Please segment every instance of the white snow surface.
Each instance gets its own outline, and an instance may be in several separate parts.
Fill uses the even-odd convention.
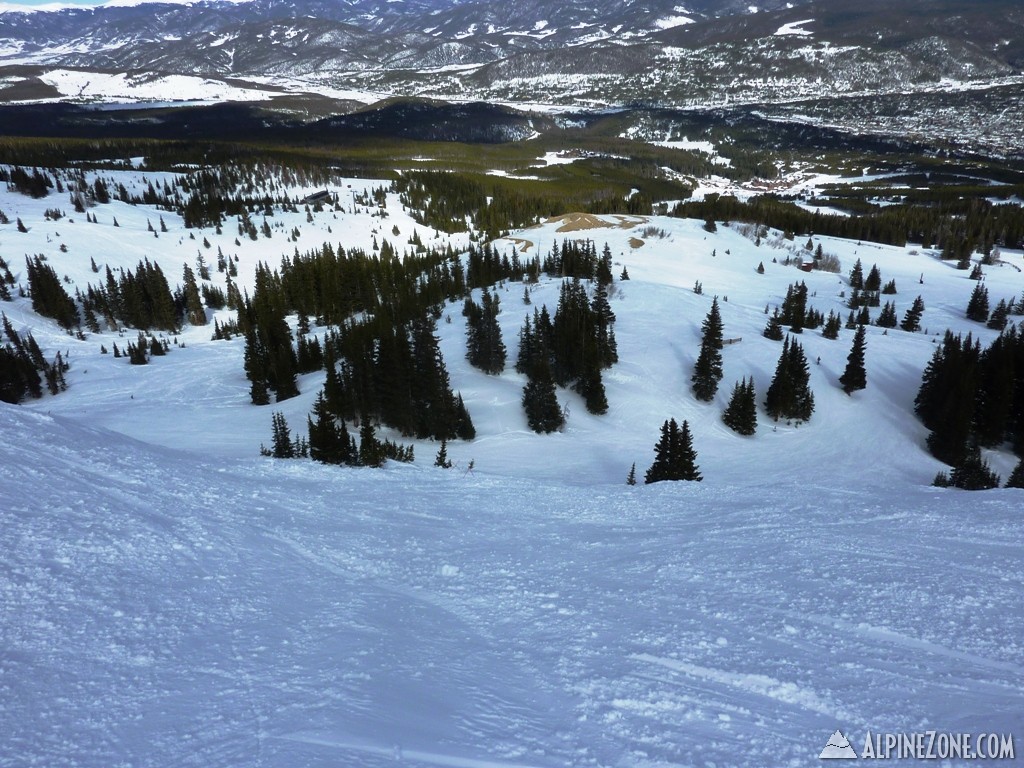
[[[559,281],[543,280],[525,307],[518,282],[500,291],[508,368],[498,377],[468,367],[461,305],[448,306],[437,330],[453,386],[463,394],[479,434],[474,442],[449,444],[452,471],[431,467],[437,444],[415,442],[417,462],[373,471],[258,458],[276,409],[300,432],[324,375],[300,377],[301,396],[264,409],[249,405],[240,341],[210,341],[211,327],[185,328],[167,356],[138,367],[98,351],[134,339],[109,330],[79,342],[33,312],[28,298],[0,305],[18,331],[32,331],[47,356],[67,350],[69,391],[21,406],[0,405],[0,650],[0,766],[391,766],[799,766],[812,764],[837,728],[859,749],[866,731],[1024,732],[1023,493],[1014,489],[969,493],[928,487],[940,464],[929,457],[911,405],[936,335],[949,326],[990,341],[996,333],[962,319],[973,282],[929,251],[815,237],[848,271],[856,258],[896,280],[899,315],[921,293],[927,334],[868,328],[868,389],[848,397],[838,388],[852,333],[830,342],[813,330],[803,334],[817,406],[811,421],[799,427],[762,420],[754,438],[738,438],[720,420],[733,382],[751,374],[762,400],[781,346],[762,337],[765,303],[779,304],[789,283],[805,279],[817,310],[842,309],[845,277],[782,266],[804,248],[770,233],[758,248],[733,225],[708,235],[700,222],[652,217],[603,218],[608,228],[562,233],[558,221],[520,232],[497,246],[531,256],[568,236],[606,242],[633,279],[616,283],[612,300],[621,362],[605,373],[610,413],[591,417],[573,392],[558,391],[570,414],[565,432],[542,436],[529,432],[519,403],[524,379],[512,370],[523,316],[544,303],[554,310]],[[66,195],[34,200],[0,189],[0,209],[31,231],[0,224],[0,243],[17,279],[25,280],[21,254],[44,254],[73,291],[146,257],[161,264],[172,286],[201,250],[213,270],[218,247],[239,258],[238,285],[251,288],[256,265],[327,241],[370,249],[374,236],[402,247],[415,229],[427,244],[446,240],[414,222],[391,195],[385,220],[376,209],[352,210],[352,195],[382,182],[350,179],[334,184],[345,212],[274,214],[272,238],[235,245],[235,227],[189,233],[173,213],[115,202],[58,221],[44,220],[45,208],[68,208]],[[625,486],[631,462],[644,474],[663,419],[689,420],[704,482]],[[688,391],[701,325],[715,294],[725,323],[725,377],[713,404],[696,403]],[[1002,251],[1003,265],[984,270],[992,301],[1022,294],[1021,252]],[[140,170],[101,173],[136,192],[171,175]],[[1006,451],[985,454],[1004,478],[1016,460]]]
[[[57,89],[63,97],[89,101],[146,100],[167,101],[171,100],[202,101],[238,100],[259,101],[272,98],[275,94],[266,91],[236,87],[222,81],[192,76],[178,75],[156,76],[133,76],[126,73],[108,74],[104,73],[57,69],[43,73],[39,79]],[[226,38],[215,42],[220,45]]]
[[[657,19],[654,23],[658,29],[668,29],[693,23],[694,21],[690,16],[674,15]]]
[[[792,22],[780,26],[774,34],[774,36],[812,36],[812,32],[803,28],[804,25],[812,23],[814,19],[803,20]]]

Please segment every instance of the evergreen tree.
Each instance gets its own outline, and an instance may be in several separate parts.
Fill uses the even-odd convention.
[[[701,482],[703,478],[696,463],[697,456],[692,444],[692,438],[688,423],[685,419],[675,446],[675,455],[673,463],[674,472],[680,480]]]
[[[987,327],[993,329],[1002,331],[1006,327],[1011,307],[1011,304],[1008,304],[1005,299],[1000,299],[996,306],[992,311],[991,315],[987,323]]]
[[[464,313],[467,318],[467,360],[474,366],[490,374],[498,374],[504,370],[507,353],[503,343],[497,317],[499,310],[499,304],[496,294],[493,298],[488,290],[484,289],[481,306],[476,304],[469,298],[466,299]]]
[[[814,399],[809,387],[809,371],[802,347],[787,336],[772,381],[766,394],[765,405],[769,416],[777,421],[781,418],[805,421],[810,418],[814,407]]]
[[[207,321],[205,309],[202,303],[195,275],[189,265],[185,263],[184,268],[184,296],[185,300],[186,316],[190,324],[197,326],[207,325]]]
[[[1024,359],[1021,354],[1024,350],[1014,327],[996,338],[980,356],[976,381],[973,435],[975,442],[984,447],[998,447],[1006,440],[1014,409],[1014,394],[1018,387],[1014,381],[1021,378],[1017,368]]]
[[[613,282],[612,263],[612,255],[610,247],[606,241],[601,256],[597,264],[596,273],[596,281],[599,286],[605,288]]]
[[[856,290],[861,290],[864,286],[863,267],[860,259],[858,258],[849,276],[849,283],[851,287]]]
[[[452,467],[453,465],[447,454],[447,441],[443,439],[441,445],[435,458],[434,466],[447,469]]]
[[[637,484],[636,475],[636,466],[635,461],[631,467],[626,480],[627,485],[631,486],[635,486]]]
[[[876,322],[879,327],[886,328],[895,328],[898,322],[894,302],[888,301],[884,306]]]
[[[1004,487],[1007,488],[1024,488],[1024,459],[1023,459],[1017,463],[1017,464],[1009,476]]]
[[[863,289],[865,293],[871,295],[879,293],[881,289],[881,276],[880,271],[876,264],[873,264],[867,276],[864,280]]]
[[[527,374],[528,379],[523,391],[522,401],[530,428],[539,433],[548,433],[560,430],[564,425],[564,416],[557,400],[554,381],[551,375],[549,364],[546,359],[539,359]]]
[[[467,408],[464,403],[461,393],[458,393],[456,400],[456,435],[459,439],[467,441],[473,440],[476,435],[475,427],[472,422]]]
[[[935,351],[922,377],[922,384],[915,400],[915,410],[931,433],[926,441],[933,456],[950,465],[957,465],[966,454],[974,417],[981,351],[980,346],[968,335],[965,339],[947,331],[942,344]]]
[[[645,484],[670,480],[702,481],[702,477],[696,464],[696,454],[693,448],[688,422],[684,421],[681,430],[674,418],[662,424],[660,438],[655,447],[655,459],[645,476]]]
[[[961,461],[955,465],[950,473],[950,486],[966,490],[981,490],[998,488],[1001,481],[1000,477],[991,470],[988,462],[981,457],[980,450],[976,444],[972,444]]]
[[[307,417],[309,439],[309,452],[312,459],[322,463],[335,465],[352,464],[355,460],[354,444],[343,421],[339,429],[336,418],[330,411],[322,390],[314,404],[312,417]]]
[[[26,257],[27,271],[33,310],[39,314],[54,319],[62,327],[69,330],[77,326],[81,320],[74,300],[66,293],[55,270],[40,257],[40,255],[33,258]]]
[[[691,380],[695,397],[699,400],[708,402],[713,399],[720,381],[723,375],[721,350],[723,346],[723,326],[716,296],[713,300],[711,308],[702,325],[702,340],[700,350]]]
[[[146,353],[149,348],[149,345],[141,331],[135,343],[129,342],[128,347],[128,356],[130,364],[135,365],[144,365],[148,364],[148,359]]]
[[[925,308],[922,298],[919,295],[914,301],[912,305],[907,311],[900,325],[901,329],[908,332],[917,332],[920,328],[920,320]]]
[[[802,281],[790,285],[787,290],[787,294],[783,302],[780,318],[780,322],[785,325],[789,325],[792,333],[801,333],[806,324],[807,314],[807,302],[808,290],[806,284]]]
[[[823,327],[822,334],[826,339],[834,340],[838,338],[842,323],[840,316],[833,311],[830,311],[829,315]]]
[[[380,467],[385,463],[386,458],[384,445],[377,439],[373,425],[368,417],[364,416],[361,421],[358,460],[359,465],[369,467]]]
[[[291,439],[290,430],[284,417],[281,412],[274,412],[272,419],[272,442],[271,455],[275,458],[296,458],[295,446]]]
[[[783,328],[779,316],[777,308],[769,319],[763,332],[763,336],[771,340],[779,341],[783,340],[784,334]]]
[[[756,399],[753,380],[753,376],[735,384],[729,403],[723,415],[723,422],[740,435],[747,436],[755,434],[757,425]]]
[[[613,327],[616,317],[610,305],[607,286],[599,282],[595,290],[593,299],[591,303],[597,347],[601,368],[607,368],[618,362],[617,345]]]
[[[979,322],[983,323],[987,321],[989,314],[989,301],[987,288],[980,282],[975,286],[967,306],[966,313],[967,318]]]
[[[866,342],[866,335],[865,326],[861,325],[856,331],[850,353],[849,352],[846,368],[839,380],[844,392],[849,395],[854,391],[866,388],[865,352]]]

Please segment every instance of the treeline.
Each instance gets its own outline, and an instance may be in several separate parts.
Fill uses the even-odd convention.
[[[476,230],[482,239],[491,240],[504,236],[510,231],[532,225],[540,219],[575,211],[604,214],[650,215],[654,204],[654,197],[650,192],[641,191],[628,195],[615,184],[589,186],[583,191],[574,190],[561,195],[548,192],[533,182],[511,179],[481,180],[480,176],[434,171],[405,172],[392,186],[392,191],[397,192],[403,204],[420,224],[449,233]],[[679,197],[685,191],[667,184],[665,192]],[[608,163],[624,162],[610,159]]]
[[[840,216],[807,211],[790,202],[767,196],[755,197],[745,203],[733,197],[712,194],[700,201],[686,201],[677,204],[671,211],[674,216],[722,221],[742,221],[771,226],[790,235],[809,233],[904,246],[909,242],[921,243],[926,248],[941,248],[945,258],[959,259],[964,251],[990,253],[995,246],[1024,248],[1024,207],[1008,205],[997,205],[981,199],[953,200],[932,206],[916,205],[894,205],[869,213]]]
[[[487,240],[497,239],[511,230],[533,224],[539,218],[563,212],[563,205],[545,195],[519,193],[499,186],[487,185],[467,175],[430,171],[407,172],[392,183],[392,190],[398,193],[402,204],[408,208],[419,223],[447,233],[464,232],[474,227]]]

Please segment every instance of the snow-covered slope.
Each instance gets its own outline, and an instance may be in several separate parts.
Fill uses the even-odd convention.
[[[788,257],[810,257],[803,240],[794,243],[772,234],[758,247],[736,227],[720,226],[715,234],[705,232],[701,222],[659,217],[605,218],[594,229],[570,231],[558,220],[520,233],[497,247],[531,256],[567,238],[587,238],[611,248],[617,275],[625,265],[632,279],[616,283],[612,300],[621,362],[604,375],[611,410],[605,417],[590,416],[574,392],[558,393],[570,416],[565,433],[541,436],[529,431],[519,402],[525,378],[513,371],[523,319],[544,303],[554,312],[560,280],[546,278],[531,290],[531,306],[523,305],[523,284],[510,282],[500,289],[501,326],[510,361],[502,376],[487,376],[465,362],[465,325],[460,305],[449,305],[437,330],[454,389],[462,392],[478,430],[475,442],[450,446],[454,459],[489,474],[565,480],[586,485],[621,483],[632,462],[645,469],[662,420],[689,419],[708,482],[762,482],[750,467],[774,467],[779,474],[860,476],[866,484],[928,484],[942,466],[923,447],[926,433],[912,411],[922,372],[945,328],[973,334],[987,344],[998,333],[965,319],[963,312],[975,283],[932,251],[814,237],[814,242],[842,261],[842,273],[804,272],[783,263]],[[169,447],[232,457],[250,457],[270,436],[270,411],[279,409],[300,432],[323,381],[323,372],[300,377],[301,396],[267,409],[250,406],[242,364],[243,340],[211,341],[212,327],[188,327],[177,337],[184,347],[141,368],[100,353],[100,345],[124,347],[136,334],[107,332],[78,341],[32,312],[29,300],[0,305],[19,331],[32,331],[51,357],[58,349],[69,351],[71,392],[26,406],[78,418]],[[133,268],[146,257],[160,264],[173,286],[201,252],[212,269],[219,248],[229,257],[238,255],[238,287],[251,289],[257,263],[279,264],[282,256],[329,243],[368,250],[385,238],[401,250],[416,231],[427,245],[446,243],[447,237],[416,224],[392,194],[384,212],[370,207],[351,213],[353,196],[382,182],[349,179],[336,185],[346,211],[317,213],[309,224],[304,213],[277,213],[269,219],[274,237],[239,241],[232,221],[219,236],[211,230],[186,230],[174,213],[116,202],[92,209],[99,223],[86,224],[78,214],[47,222],[43,211],[64,202],[0,191],[0,210],[28,225],[29,233],[17,233],[14,223],[0,227],[0,239],[9,254],[44,254],[71,291],[101,282],[106,266]],[[899,293],[891,297],[901,318],[918,294],[926,302],[922,334],[869,327],[867,347],[868,389],[848,397],[838,386],[853,337],[849,330],[832,342],[813,330],[802,335],[818,409],[810,423],[799,427],[770,423],[762,413],[758,436],[747,440],[730,432],[720,420],[734,382],[752,375],[761,401],[775,369],[781,346],[762,337],[767,308],[780,305],[790,283],[806,281],[810,307],[846,315],[847,274],[859,257],[866,273],[877,262],[885,282],[894,278]],[[727,338],[741,340],[723,350],[725,376],[713,405],[697,404],[690,392],[690,376],[699,349],[700,325],[718,295]],[[992,303],[1024,294],[1021,252],[1006,251],[1000,264],[984,270]],[[148,181],[162,186],[165,174],[123,171],[103,174],[140,195]],[[989,452],[992,463],[1005,479],[1016,461],[1009,453]],[[437,448],[428,442],[416,444],[420,460],[430,462]],[[9,258],[18,280],[26,280],[21,256]],[[213,284],[225,287],[225,274],[212,271]],[[465,234],[450,239],[457,246],[468,243]],[[294,227],[302,233],[295,243],[287,238]],[[226,309],[218,315],[223,322],[235,315]],[[703,296],[692,290],[701,281]]]
[[[1020,732],[1022,656],[1020,492],[959,493],[904,486],[898,493],[866,483],[803,476],[780,454],[777,478],[744,489],[713,482],[599,489],[395,465],[382,471],[326,468],[306,462],[225,459],[156,448],[67,419],[0,405],[0,460],[8,469],[0,512],[0,691],[0,762],[4,765],[289,766],[531,766],[808,765],[839,727],[860,751],[866,731]]]
[[[868,329],[868,388],[848,398],[837,386],[853,334],[831,342],[812,330],[803,334],[817,407],[809,424],[773,426],[762,413],[757,436],[740,439],[720,422],[732,382],[752,374],[761,401],[781,346],[762,337],[765,304],[779,304],[789,283],[806,279],[812,307],[840,309],[844,278],[782,265],[804,247],[769,235],[757,246],[733,225],[709,234],[696,221],[604,217],[593,230],[561,231],[565,222],[549,222],[498,245],[533,253],[567,237],[590,237],[631,273],[612,297],[621,362],[606,373],[609,415],[590,417],[575,394],[558,393],[570,414],[565,432],[541,437],[529,431],[519,403],[524,379],[511,370],[524,315],[557,299],[558,281],[542,281],[524,306],[521,283],[503,287],[500,320],[511,363],[503,375],[488,377],[465,364],[462,307],[450,306],[437,328],[453,386],[462,392],[477,427],[476,441],[448,445],[455,469],[433,468],[436,444],[416,442],[417,463],[369,471],[259,458],[274,409],[301,431],[324,374],[300,378],[301,396],[264,409],[249,405],[240,341],[210,341],[211,327],[185,328],[167,356],[138,367],[99,351],[134,339],[111,331],[76,340],[33,312],[27,298],[0,305],[18,331],[32,331],[48,355],[69,351],[68,392],[21,406],[0,407],[0,635],[0,765],[290,766],[530,766],[807,765],[840,728],[859,751],[867,731],[1022,732],[1024,536],[1017,489],[969,493],[927,487],[937,468],[910,407],[936,335],[948,326],[990,339],[995,333],[962,318],[973,282],[928,251],[820,238],[848,272],[856,257],[897,281],[900,316],[920,292],[928,334]],[[72,290],[147,257],[160,263],[172,284],[200,251],[212,267],[219,247],[238,258],[238,285],[251,288],[256,263],[329,241],[369,249],[374,239],[436,241],[390,196],[386,214],[351,202],[372,180],[336,183],[345,212],[274,214],[272,238],[236,243],[234,225],[189,234],[173,214],[117,202],[90,209],[99,222],[43,216],[65,199],[34,200],[0,189],[0,209],[30,230],[0,225],[4,256],[24,282],[22,254],[44,254]],[[689,420],[705,482],[626,487],[629,465],[645,470],[662,420]],[[688,391],[701,323],[717,294],[726,328],[725,377],[714,404],[697,404]],[[992,301],[1024,291],[1020,252],[985,274]],[[159,172],[117,171],[130,193],[163,181]],[[987,453],[1004,478],[1016,459],[1004,452]]]

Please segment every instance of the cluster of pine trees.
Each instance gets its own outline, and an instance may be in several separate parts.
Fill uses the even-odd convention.
[[[645,484],[666,481],[694,481],[699,482],[703,479],[696,462],[697,456],[692,444],[692,437],[687,420],[683,422],[681,428],[674,418],[664,421],[661,429],[659,439],[654,448],[655,458],[645,475]],[[630,484],[635,484],[635,464],[626,481]]]
[[[799,342],[786,335],[783,347],[774,375],[766,394],[765,407],[769,416],[776,421],[781,419],[799,422],[809,420],[814,410],[814,397],[809,385],[809,369],[803,349]]]
[[[8,170],[0,169],[0,180],[7,182],[10,189],[33,198],[45,198],[55,186],[54,180],[46,173],[37,168],[33,168],[31,173],[20,166],[13,166]]]
[[[326,395],[330,410],[341,418],[353,421],[370,419],[398,430],[401,434],[422,439],[474,439],[475,427],[460,394],[453,392],[445,363],[439,347],[433,317],[425,316],[406,324],[395,324],[379,320],[349,323],[329,335],[325,347],[325,364],[327,372]]]
[[[613,326],[615,317],[608,300],[608,285],[599,281],[595,284],[593,300],[589,298],[585,287],[579,279],[562,281],[555,317],[551,318],[546,306],[534,310],[533,317],[527,316],[520,332],[520,346],[516,369],[528,377],[522,396],[529,426],[536,432],[551,432],[560,429],[565,421],[557,402],[555,386],[571,387],[583,397],[588,411],[595,414],[607,413],[608,405],[601,372],[618,361],[618,355]]]
[[[116,273],[107,266],[105,273],[105,282],[99,286],[88,285],[82,301],[87,323],[95,333],[99,330],[92,318],[104,317],[109,327],[116,328],[122,325],[140,329],[156,329],[173,333],[178,330],[187,310],[195,313],[195,320],[201,316],[205,324],[205,313],[201,307],[189,306],[186,293],[173,294],[164,273],[159,264],[151,262],[147,258],[139,262],[134,272],[129,269],[121,269]],[[194,277],[190,288],[195,288]]]
[[[1024,315],[1024,302],[1018,302],[1015,297],[1008,299],[1000,299],[990,313],[989,293],[987,288],[979,279],[969,299],[966,309],[966,318],[981,323],[985,323],[987,327],[997,330],[1005,329],[1011,315]]]
[[[500,302],[497,292],[493,294],[485,288],[482,294],[482,303],[478,305],[468,296],[465,301],[463,314],[467,319],[467,359],[472,365],[489,374],[499,374],[505,369],[507,353],[497,319],[500,309]]]
[[[54,269],[46,263],[43,256],[38,255],[34,257],[26,257],[28,279],[33,309],[36,313],[54,319],[61,327],[70,330],[78,326],[80,321],[77,305],[64,289]]]
[[[56,394],[65,390],[67,386],[64,374],[70,367],[59,351],[51,364],[46,361],[39,346],[31,333],[22,336],[16,332],[6,315],[2,314],[2,325],[7,341],[0,349],[0,401],[16,404],[27,398],[36,399],[42,397],[44,380],[49,393]]]
[[[262,455],[283,459],[306,458],[325,464],[337,466],[353,466],[380,467],[388,460],[410,463],[414,460],[414,450],[412,446],[399,445],[389,440],[380,441],[370,420],[363,421],[359,431],[359,442],[348,431],[346,423],[332,414],[322,392],[314,405],[313,413],[307,417],[308,438],[297,435],[293,438],[288,424],[282,413],[274,412],[272,419],[272,439],[270,448],[261,445],[260,451]]]
[[[1018,326],[1011,325],[985,349],[969,334],[965,337],[947,331],[942,342],[936,349],[922,376],[922,383],[915,400],[915,411],[930,432],[926,443],[933,456],[956,469],[965,466],[972,473],[977,466],[976,455],[980,448],[995,448],[1007,442],[1018,456],[1024,456],[1024,336]]]

